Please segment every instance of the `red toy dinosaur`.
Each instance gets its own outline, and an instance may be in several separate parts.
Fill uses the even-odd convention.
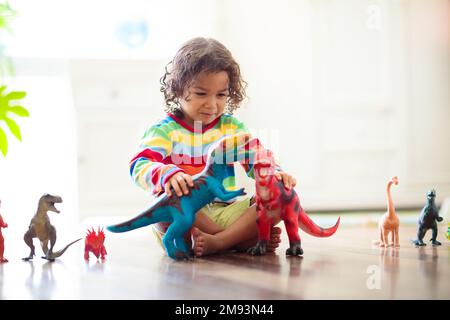
[[[101,231],[99,227],[97,233],[96,233],[93,228],[90,230],[89,229],[86,236],[85,245],[85,252],[84,256],[85,260],[89,260],[89,252],[92,252],[97,258],[97,260],[100,256],[102,260],[104,260],[107,253],[104,244],[105,239],[105,235],[103,231],[103,227]]]
[[[9,261],[3,256],[4,252],[4,239],[1,230],[1,228],[7,228],[8,226],[8,224],[4,222],[2,217],[0,213],[0,263],[5,263]],[[0,206],[1,204],[1,199],[0,201]]]
[[[307,233],[316,237],[328,237],[334,234],[339,226],[340,217],[333,227],[325,229],[316,225],[306,214],[300,204],[299,198],[294,189],[289,190],[285,188],[283,182],[278,180],[275,175],[275,163],[272,152],[259,147],[256,153],[256,160],[253,166],[256,185],[256,200],[258,217],[257,221],[258,227],[258,242],[255,247],[250,248],[248,252],[253,255],[261,255],[265,253],[267,244],[270,238],[270,232],[274,219],[279,219],[283,220],[289,237],[290,246],[286,251],[286,255],[302,255],[301,241],[298,230],[299,227]]]

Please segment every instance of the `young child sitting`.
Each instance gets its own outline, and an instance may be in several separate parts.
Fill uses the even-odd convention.
[[[242,79],[239,66],[225,46],[215,39],[195,38],[183,44],[173,59],[166,67],[166,71],[161,80],[166,106],[166,116],[161,120],[147,129],[141,141],[139,151],[130,162],[130,173],[136,184],[155,195],[166,192],[168,196],[180,196],[189,194],[189,190],[193,185],[192,176],[202,171],[205,165],[206,156],[209,146],[226,135],[249,131],[244,124],[231,115],[239,106],[245,96],[245,83]],[[256,208],[249,197],[243,200],[233,200],[228,203],[220,202],[212,202],[197,213],[196,219],[188,237],[193,240],[192,247],[196,256],[203,256],[223,251],[228,249],[245,250],[257,243]],[[234,166],[228,166],[228,177],[222,182],[226,190],[236,190]],[[268,250],[273,252],[279,246],[281,229],[273,226]],[[287,188],[295,187],[296,181],[292,176],[279,170],[276,175],[278,179],[283,181]],[[153,229],[161,244],[161,239],[168,227],[167,223],[153,224]],[[243,165],[247,175],[253,178],[252,165]]]

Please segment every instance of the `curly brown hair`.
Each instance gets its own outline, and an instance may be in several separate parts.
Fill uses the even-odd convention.
[[[165,74],[161,77],[160,82],[162,86],[160,91],[164,93],[165,105],[166,103],[165,111],[172,113],[178,116],[182,116],[180,105],[180,99],[187,88],[191,85],[200,72],[210,72],[214,73],[223,71],[227,72],[229,80],[229,94],[226,107],[225,112],[231,114],[239,107],[239,105],[246,96],[245,90],[247,83],[242,79],[240,69],[238,64],[232,56],[231,52],[222,44],[215,39],[198,37],[190,40],[183,45],[178,51],[172,61],[167,64],[165,68]]]

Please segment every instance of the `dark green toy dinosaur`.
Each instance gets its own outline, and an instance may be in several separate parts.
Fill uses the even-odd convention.
[[[431,243],[437,246],[442,244],[436,240],[438,232],[437,222],[443,221],[443,218],[439,216],[438,210],[435,204],[436,191],[434,189],[427,192],[427,203],[422,210],[418,222],[418,226],[417,239],[412,242],[417,246],[423,246],[427,245],[423,241],[423,239],[427,230],[432,229],[432,234]]]

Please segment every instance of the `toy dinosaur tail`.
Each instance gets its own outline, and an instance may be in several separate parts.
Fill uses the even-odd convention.
[[[121,233],[130,231],[139,228],[147,226],[151,224],[156,223],[155,222],[145,218],[145,217],[140,216],[142,217],[136,217],[122,223],[121,223],[114,225],[107,226],[106,229],[111,232],[116,233]]]
[[[56,252],[54,252],[47,258],[50,259],[54,259],[59,257],[73,244],[77,242],[83,238],[80,238],[72,242],[67,245],[62,249]]]
[[[113,225],[107,226],[106,229],[111,232],[115,233],[119,233],[126,232],[153,224],[157,222],[164,221],[171,221],[162,218],[168,218],[164,215],[165,213],[168,217],[170,208],[167,208],[162,215],[160,210],[157,215],[156,210],[159,205],[157,205],[168,197],[163,193],[158,199],[155,204],[153,204],[148,207],[136,216],[124,222]]]
[[[333,227],[327,228],[323,228],[315,224],[307,215],[305,211],[304,211],[302,207],[298,218],[299,223],[299,227],[305,232],[313,236],[318,237],[329,237],[335,233],[339,226],[340,220],[340,216],[338,219],[336,223]]]

